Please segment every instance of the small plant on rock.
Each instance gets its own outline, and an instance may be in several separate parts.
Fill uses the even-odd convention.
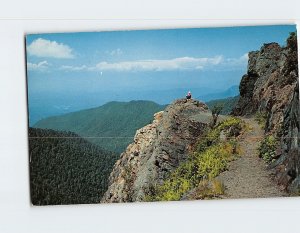
[[[270,136],[266,136],[260,144],[259,149],[258,147],[259,153],[259,157],[266,161],[268,163],[269,163],[275,158],[276,154],[276,149],[278,146],[278,142],[274,136],[272,135],[268,135]]]
[[[195,200],[202,199],[212,199],[217,198],[224,194],[225,192],[225,188],[224,184],[220,181],[216,179],[209,180],[203,179],[205,180],[201,180],[197,186],[193,191],[189,197],[189,199]]]
[[[267,113],[265,112],[258,111],[255,115],[255,119],[258,123],[261,128],[264,129],[266,125],[267,119]]]
[[[222,104],[217,104],[213,106],[212,111],[212,117],[211,128],[212,128],[216,125],[218,118],[219,115],[223,109],[224,105]]]

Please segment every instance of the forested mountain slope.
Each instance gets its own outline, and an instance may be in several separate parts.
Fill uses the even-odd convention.
[[[211,109],[212,109],[217,105],[221,105],[222,107],[221,114],[226,115],[230,114],[235,107],[238,102],[239,98],[239,96],[234,96],[236,97],[230,97],[222,99],[217,99],[206,102],[207,106]]]
[[[76,133],[90,141],[108,150],[118,153],[120,153],[124,151],[128,144],[130,144],[133,140],[136,130],[150,123],[153,117],[153,114],[164,109],[165,105],[159,105],[151,101],[132,101],[128,102],[110,102],[102,106],[95,108],[80,111],[59,116],[51,117],[42,120],[36,123],[34,127],[38,128],[59,130],[75,132]]]
[[[117,159],[118,155],[106,151],[80,137],[74,133],[40,129],[33,128],[29,128],[29,145],[30,167],[30,178],[31,200],[34,205],[69,204],[92,203],[98,203],[108,186],[108,177],[111,171],[113,165]]]

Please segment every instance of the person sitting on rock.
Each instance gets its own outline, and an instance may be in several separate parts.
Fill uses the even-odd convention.
[[[186,99],[191,99],[192,97],[191,92],[189,90],[187,96],[186,94]]]

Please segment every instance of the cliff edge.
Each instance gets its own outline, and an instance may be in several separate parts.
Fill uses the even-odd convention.
[[[101,201],[105,203],[114,202],[124,202],[143,201],[145,196],[155,184],[161,184],[168,173],[175,169],[180,163],[186,160],[188,153],[190,147],[204,131],[208,126],[211,119],[211,114],[205,104],[195,100],[180,99],[175,101],[164,110],[155,114],[153,122],[138,130],[134,138],[134,142],[127,147],[126,151],[121,154],[120,158],[115,164],[109,178],[109,187]]]

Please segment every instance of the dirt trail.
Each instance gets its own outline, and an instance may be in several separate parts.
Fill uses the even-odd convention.
[[[258,157],[257,150],[259,143],[263,137],[263,131],[255,120],[250,118],[243,118],[248,125],[249,123],[250,129],[243,134],[241,139],[240,144],[242,151],[242,157],[230,163],[228,171],[223,172],[218,176],[218,180],[222,181],[226,188],[224,198],[247,198],[270,197],[279,197],[288,195],[285,192],[280,190],[275,181],[271,179],[271,172],[266,169],[266,165],[264,161]]]

